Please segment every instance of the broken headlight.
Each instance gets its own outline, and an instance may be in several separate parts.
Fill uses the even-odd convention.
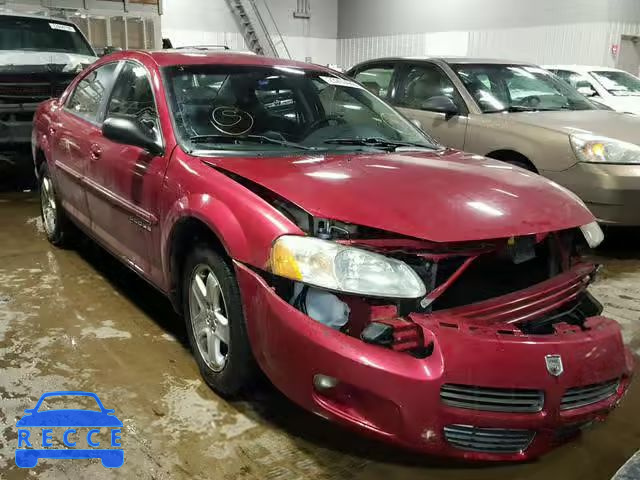
[[[588,224],[581,226],[580,228],[590,248],[594,248],[598,246],[604,239],[604,234],[598,223],[594,221]]]
[[[426,294],[425,286],[413,269],[401,261],[362,249],[342,245],[336,242],[310,237],[286,235],[277,239],[272,247],[269,264],[271,273],[300,282],[331,290],[361,295],[394,298],[405,298],[410,299],[422,297]]]

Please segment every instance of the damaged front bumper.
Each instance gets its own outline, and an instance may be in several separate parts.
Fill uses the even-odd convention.
[[[248,332],[254,354],[261,367],[275,385],[292,400],[312,412],[377,438],[430,454],[478,460],[514,461],[535,458],[570,437],[595,420],[601,420],[617,405],[627,388],[632,374],[632,356],[623,344],[618,323],[600,316],[587,318],[584,329],[566,324],[556,324],[554,334],[528,335],[521,332],[509,321],[532,316],[574,295],[590,270],[578,266],[563,274],[524,290],[468,306],[422,314],[412,313],[409,318],[422,329],[424,338],[434,342],[430,356],[420,358],[366,343],[316,322],[282,300],[259,274],[236,261],[235,267],[243,299]],[[318,378],[332,380],[318,383]]]

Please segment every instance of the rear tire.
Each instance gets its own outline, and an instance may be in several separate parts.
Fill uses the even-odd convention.
[[[192,351],[205,382],[214,390],[224,396],[234,396],[253,383],[258,370],[249,343],[242,306],[240,290],[233,271],[228,262],[211,248],[205,245],[198,245],[189,254],[184,265],[182,278],[183,308],[187,332]]]
[[[41,216],[45,232],[49,242],[58,247],[68,246],[73,235],[74,231],[74,227],[68,218],[61,204],[48,168],[47,164],[43,163],[39,171],[39,181]]]

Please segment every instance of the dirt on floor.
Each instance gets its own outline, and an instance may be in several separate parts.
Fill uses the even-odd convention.
[[[294,406],[265,382],[254,394],[241,400],[227,401],[214,394],[201,380],[188,348],[181,318],[175,315],[166,299],[90,241],[81,242],[76,250],[60,250],[48,245],[43,232],[36,195],[29,193],[0,193],[0,479],[33,478],[111,478],[164,479],[211,478],[222,480],[323,479],[350,480],[379,479],[550,480],[608,480],[640,446],[640,383],[634,382],[621,407],[604,423],[595,426],[580,438],[531,463],[504,465],[472,465],[425,458],[361,438]],[[121,469],[105,469],[98,460],[41,460],[34,469],[17,469],[14,459],[17,437],[16,420],[24,415],[24,408],[33,408],[42,392],[78,389],[97,393],[107,409],[112,408],[123,423],[122,440],[126,460]],[[606,305],[604,312],[622,322],[626,342],[640,355],[640,236],[639,232],[615,232],[598,254],[605,267],[592,292]]]

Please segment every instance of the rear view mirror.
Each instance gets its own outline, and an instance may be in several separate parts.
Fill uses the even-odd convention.
[[[153,155],[160,155],[163,149],[152,129],[138,120],[130,117],[117,117],[113,116],[105,119],[102,128],[102,133],[104,137],[117,143],[139,147],[147,151]]]
[[[598,93],[590,86],[581,86],[577,88],[577,91],[582,95],[586,97],[592,97],[596,95]]]
[[[434,96],[429,98],[422,103],[421,109],[440,113],[444,113],[447,117],[456,115],[459,111],[458,108],[452,99],[447,96],[442,95],[438,96]]]

